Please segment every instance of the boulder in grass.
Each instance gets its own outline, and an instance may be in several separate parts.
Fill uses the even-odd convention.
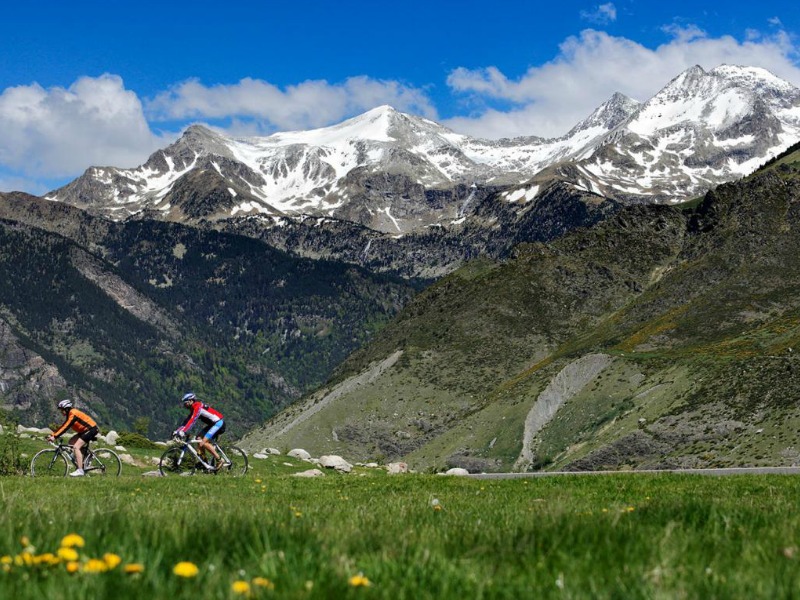
[[[353,466],[340,456],[334,455],[326,455],[320,457],[319,462],[320,465],[326,468],[331,468],[341,472],[348,473],[352,471]]]
[[[116,431],[112,430],[105,434],[105,439],[107,444],[112,445],[116,445],[117,442],[119,438],[119,434]]]
[[[297,477],[310,478],[324,476],[324,474],[321,470],[317,469],[310,469],[310,470],[294,473],[293,476]]]
[[[451,468],[444,473],[445,475],[460,476],[464,476],[469,475],[469,471],[467,469],[461,468]]]
[[[408,467],[407,463],[403,462],[393,462],[395,463],[390,463],[386,465],[387,472],[390,474],[395,474],[408,473]]]
[[[28,434],[29,436],[44,435],[49,435],[52,433],[52,429],[47,428],[26,427],[22,425],[17,425],[16,430],[17,434]]]
[[[294,449],[286,454],[290,457],[296,458],[302,460],[308,460],[312,457],[306,450],[302,449]]]
[[[268,455],[264,453],[259,452],[252,454],[253,458],[263,460],[268,458]]]

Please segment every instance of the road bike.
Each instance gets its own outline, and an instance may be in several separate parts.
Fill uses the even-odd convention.
[[[213,456],[204,459],[195,447],[200,440],[187,440],[174,436],[173,440],[176,444],[165,451],[161,457],[159,465],[159,471],[163,476],[174,475],[184,476],[204,473],[231,476],[244,476],[248,469],[248,459],[246,453],[238,447],[230,445],[220,445],[214,440],[212,444],[220,457],[221,463],[219,469]]]
[[[62,477],[67,475],[68,468],[70,463],[77,468],[77,463],[75,458],[73,446],[59,441],[59,443],[49,442],[53,448],[44,449],[36,453],[31,461],[30,470],[31,476],[40,477]],[[93,476],[118,476],[121,471],[121,462],[119,457],[113,450],[106,448],[91,449],[88,445],[83,447],[84,463],[83,467],[86,475]]]

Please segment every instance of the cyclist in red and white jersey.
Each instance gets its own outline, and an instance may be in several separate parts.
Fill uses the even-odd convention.
[[[204,450],[208,450],[214,457],[217,470],[225,466],[211,442],[216,437],[225,432],[225,422],[222,414],[207,404],[200,401],[194,393],[188,393],[183,396],[181,402],[183,406],[191,411],[186,420],[172,434],[183,438],[199,419],[206,425],[197,437],[199,442],[198,447],[201,457],[204,457]]]

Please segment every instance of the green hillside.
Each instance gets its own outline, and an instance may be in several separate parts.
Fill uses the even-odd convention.
[[[176,400],[190,388],[222,409],[229,418],[236,436],[323,382],[344,358],[375,334],[417,290],[414,284],[340,263],[295,258],[250,238],[151,221],[115,224],[29,198],[2,198],[4,214],[16,213],[13,219],[0,220],[0,377],[0,406],[28,425],[46,425],[56,419],[54,400],[71,394],[96,414],[106,428],[128,429],[140,418],[149,419],[150,434],[165,435],[180,417]],[[69,237],[39,228],[45,223]],[[52,210],[63,213],[53,220]]]
[[[355,459],[404,459],[419,470],[463,466],[472,470],[585,469],[792,464],[800,459],[796,435],[799,420],[800,374],[794,354],[800,349],[800,161],[796,147],[749,178],[719,187],[699,202],[683,206],[631,206],[590,229],[579,230],[548,244],[521,245],[507,262],[476,261],[423,291],[373,342],[350,357],[324,388],[284,411],[245,439],[249,446],[305,447],[313,453],[337,453]]]

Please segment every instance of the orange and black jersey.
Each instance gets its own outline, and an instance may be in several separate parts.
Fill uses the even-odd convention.
[[[53,433],[53,437],[58,437],[62,435],[70,428],[74,429],[78,433],[83,433],[98,425],[95,420],[87,414],[77,409],[73,408],[67,413],[67,417],[64,423]]]

